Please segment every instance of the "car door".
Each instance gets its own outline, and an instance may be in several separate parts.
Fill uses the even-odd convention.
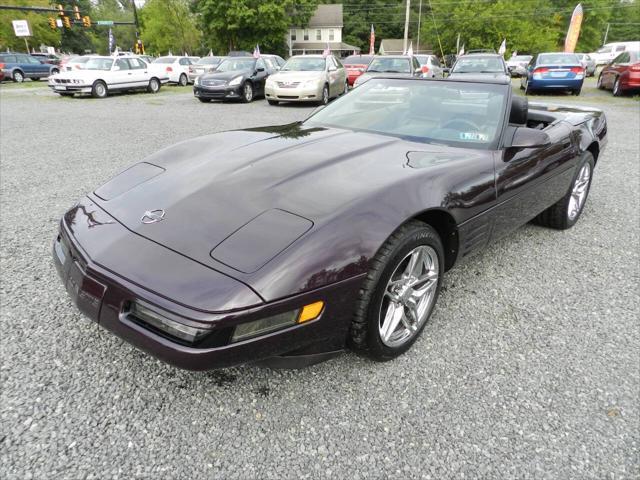
[[[617,71],[619,70],[620,64],[623,60],[625,54],[621,53],[614,58],[610,63],[605,66],[602,72],[602,85],[608,89],[612,89],[617,75]]]
[[[131,80],[135,87],[143,87],[147,86],[150,77],[147,72],[147,68],[146,63],[141,60],[142,59],[132,57],[127,59],[127,61],[129,64],[131,74],[129,75]]]
[[[16,54],[16,62],[19,69],[23,71],[25,78],[32,78],[38,76],[38,69],[34,64],[30,62],[30,56],[22,54]]]
[[[258,58],[255,65],[255,70],[254,74],[252,78],[257,95],[263,95],[267,76],[268,78],[268,73],[266,65],[262,58]]]
[[[533,218],[565,195],[570,185],[579,156],[579,149],[570,126],[563,122],[551,123],[544,130],[550,138],[550,145],[534,148],[503,148],[496,157],[495,161],[497,196],[493,239],[500,238]]]
[[[347,82],[347,76],[346,69],[342,63],[338,58],[334,57],[335,62],[337,67],[338,77],[337,87],[339,93],[344,93],[344,89]]]
[[[617,78],[625,72],[631,62],[631,56],[629,52],[625,51],[616,57],[611,67],[610,77],[609,82],[612,88]]]
[[[30,68],[30,77],[35,78],[46,76],[48,76],[50,72],[50,65],[45,63],[38,58],[33,56],[26,56],[26,61]]]
[[[118,58],[113,65],[111,71],[107,77],[108,88],[112,90],[129,88],[134,85],[133,78],[133,73],[126,58]]]

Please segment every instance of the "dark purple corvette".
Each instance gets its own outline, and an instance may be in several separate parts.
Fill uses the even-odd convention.
[[[84,314],[127,341],[167,362],[196,371],[258,361],[284,366],[311,364],[349,347],[382,361],[406,352],[425,327],[436,302],[445,270],[530,220],[557,229],[567,229],[577,222],[586,201],[595,165],[606,142],[607,123],[602,111],[528,105],[525,98],[514,96],[508,81],[461,81],[376,78],[297,124],[221,133],[186,141],[154,154],[93,191],[64,215],[54,246],[54,260],[68,292]]]

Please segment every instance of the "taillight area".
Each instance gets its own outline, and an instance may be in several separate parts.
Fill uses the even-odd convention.
[[[571,67],[571,72],[577,74],[584,74],[584,68],[580,67]]]
[[[4,69],[5,65],[4,63],[0,63],[0,69]]]
[[[546,73],[551,69],[544,67],[538,67],[540,68],[536,68],[533,73],[536,74],[541,74]]]
[[[630,71],[636,72],[640,72],[640,63],[638,63],[631,65],[629,68]]]
[[[422,73],[428,73],[429,71],[429,67],[425,65],[421,66],[421,69]]]
[[[172,72],[173,70],[171,66],[167,66],[166,68],[166,72]]]

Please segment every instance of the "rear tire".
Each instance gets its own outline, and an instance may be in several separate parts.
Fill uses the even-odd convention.
[[[329,102],[329,89],[328,85],[325,84],[322,91],[322,96],[320,102],[319,100],[319,105],[327,105]]]
[[[279,101],[275,100],[271,100],[269,99],[267,100],[269,105],[275,106],[279,104]]]
[[[20,83],[24,82],[24,74],[19,70],[15,70],[12,75],[13,82]]]
[[[108,96],[108,90],[106,85],[103,81],[99,80],[95,82],[94,82],[91,93],[94,98],[104,98]]]
[[[181,74],[178,81],[178,85],[181,86],[186,86],[188,83],[188,78],[184,73],[182,74]]]
[[[149,83],[147,87],[147,92],[155,94],[156,93],[158,93],[161,87],[160,83],[158,79],[154,77],[149,80]]]
[[[431,226],[419,221],[410,221],[395,231],[380,249],[371,262],[371,267],[360,290],[355,313],[349,332],[349,344],[354,350],[366,354],[376,361],[388,361],[407,351],[417,339],[429,319],[437,300],[442,281],[444,269],[444,251],[439,235]],[[420,268],[413,277],[414,270],[409,267],[412,254],[417,251],[423,252],[422,260],[415,264]],[[384,327],[394,319],[396,314],[401,314],[394,326]],[[414,281],[418,286],[411,288],[403,284]],[[414,302],[417,306],[410,308],[405,306],[405,302]],[[416,292],[420,290],[426,291],[419,298]],[[411,276],[406,276],[407,270],[412,272]],[[417,314],[420,321],[413,321]],[[423,277],[422,283],[416,280]]]
[[[565,230],[572,227],[577,222],[581,215],[587,200],[593,175],[593,171],[595,164],[594,156],[589,152],[585,152],[582,156],[570,187],[566,195],[556,203],[538,215],[533,222],[539,225],[560,230]]]
[[[614,96],[618,97],[623,95],[623,92],[620,83],[620,79],[621,78],[617,77],[614,83],[612,91],[613,95]]]
[[[602,82],[602,75],[601,73],[598,77],[597,81],[597,85],[596,85],[598,89],[603,90],[604,90],[604,86]]]

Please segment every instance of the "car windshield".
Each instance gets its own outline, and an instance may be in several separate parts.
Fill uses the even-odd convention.
[[[256,60],[254,58],[238,57],[227,59],[220,63],[217,69],[218,72],[238,71],[245,70],[250,70],[254,68]]]
[[[527,62],[531,60],[532,58],[532,56],[524,55],[515,55],[517,56],[512,56],[510,59],[510,61],[521,62]]]
[[[84,57],[80,56],[82,57],[77,57],[70,60],[70,62],[79,64],[88,63],[91,58],[89,57]]]
[[[576,54],[566,54],[561,53],[557,54],[541,54],[538,59],[538,64],[551,65],[575,65],[580,63],[580,62]]]
[[[451,73],[504,73],[504,68],[500,59],[494,56],[489,57],[483,56],[471,56],[459,58],[453,68]]]
[[[153,63],[160,64],[171,64],[175,62],[176,61],[176,57],[161,57],[154,60]]]
[[[325,68],[326,60],[325,58],[311,57],[291,57],[285,64],[281,70],[284,71],[323,71]]]
[[[219,57],[205,57],[200,59],[195,63],[199,64],[204,65],[216,65],[221,62],[221,58]]]
[[[427,65],[429,62],[430,56],[427,56],[421,55],[415,57],[421,65]]]
[[[341,61],[345,66],[354,65],[368,65],[371,61],[373,57],[366,55],[351,55]]]
[[[85,70],[110,70],[113,63],[113,59],[109,58],[90,58],[85,65]]]
[[[408,58],[379,57],[372,61],[367,69],[368,72],[404,73],[411,73],[411,66]]]
[[[414,141],[464,147],[488,149],[497,138],[501,129],[505,103],[508,93],[508,85],[473,83],[449,81],[445,82],[426,82],[415,80],[379,79],[373,78],[342,98],[330,104],[304,122],[305,125],[334,127],[352,130],[371,132],[404,138]]]

